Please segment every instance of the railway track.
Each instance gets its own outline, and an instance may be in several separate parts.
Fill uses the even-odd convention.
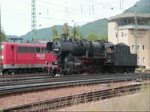
[[[48,75],[44,76],[44,75],[40,76],[36,76],[32,77],[34,76],[26,77],[19,77],[13,78],[15,77],[11,78],[6,78],[0,79],[0,86],[7,86],[26,84],[42,83],[50,82],[54,82],[67,81],[73,80],[88,79],[92,79],[93,77],[97,78],[95,77],[99,78],[110,77],[115,77],[115,75],[106,75],[98,76],[100,75],[95,75],[89,76],[91,75],[84,76],[80,75],[82,76],[70,76],[56,77],[52,77]]]
[[[146,75],[150,74],[148,73],[138,73],[122,74],[117,73],[119,74],[110,74],[106,73],[108,74],[100,74],[86,75],[87,76],[83,75],[79,75],[63,76],[59,77],[58,79],[58,77],[53,77],[45,74],[39,75],[34,75],[28,76],[30,75],[16,76],[8,76],[10,77],[6,76],[0,77],[0,81],[1,87],[3,83],[8,83],[8,86],[10,83],[10,85],[14,84],[12,82],[18,83],[17,82],[31,81],[45,79],[52,79],[52,80],[56,79],[58,80],[59,78],[61,79],[72,79],[70,78],[76,79],[74,78],[78,79],[81,78],[88,77],[90,78],[94,76],[95,78],[95,76],[100,77],[114,77],[121,76],[132,75],[132,76],[139,75],[143,76]]]
[[[49,76],[35,76],[37,77],[33,76],[35,77],[26,77],[22,78],[24,77],[18,78],[5,78],[0,80],[0,86],[5,86],[16,85],[27,84],[34,83],[38,83],[46,81],[46,82],[50,80],[52,78]]]
[[[48,112],[50,110],[55,110],[59,108],[61,108],[67,106],[73,105],[81,103],[85,103],[93,101],[95,101],[103,99],[115,97],[127,94],[132,94],[139,91],[142,85],[143,88],[143,84],[145,86],[150,85],[150,83],[144,83],[142,84],[137,84],[125,86],[119,87],[108,89],[97,91],[90,92],[86,93],[79,94],[63,97],[52,99],[50,99],[43,101],[31,103],[17,106],[6,108],[0,109],[4,112],[20,111],[27,112]]]
[[[3,78],[7,78],[20,77],[26,77],[33,76],[34,78],[34,76],[47,75],[47,73],[28,73],[26,74],[10,74],[0,75],[0,79]]]
[[[130,75],[124,76],[110,77],[104,78],[101,77],[97,78],[99,77],[92,78],[88,76],[88,79],[85,75],[84,79],[83,77],[78,78],[74,77],[75,78],[69,79],[72,77],[68,77],[68,79],[61,80],[63,79],[61,78],[60,77],[57,81],[56,79],[50,82],[51,81],[47,82],[43,82],[39,83],[39,82],[27,84],[12,85],[6,86],[1,86],[0,89],[0,95],[5,95],[10,93],[14,93],[21,92],[37,90],[44,89],[50,89],[66,87],[71,86],[75,86],[91,84],[95,84],[111,82],[127,81],[134,80],[139,80],[139,81],[141,80],[150,79],[150,73],[149,75],[145,74],[147,75],[133,75],[135,76]]]
[[[43,78],[46,77],[44,78],[49,77],[51,76],[45,74],[39,75],[34,74],[32,75],[21,75],[15,76],[17,75],[5,76],[1,76],[0,78],[0,82],[8,82],[21,81],[35,79]]]

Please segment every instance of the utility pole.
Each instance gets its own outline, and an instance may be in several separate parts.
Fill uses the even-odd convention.
[[[135,8],[134,11],[134,40],[135,44],[134,42],[135,46],[135,54],[139,53],[138,52],[138,35],[137,22],[137,18],[136,9],[137,5],[135,5],[134,8]]]
[[[31,5],[31,22],[32,36],[32,41],[36,38],[37,34],[36,36],[36,1],[34,0],[30,1],[32,2]]]
[[[119,24],[116,20],[116,27],[117,31],[116,35],[117,41],[117,45],[119,42],[119,40],[118,29]]]

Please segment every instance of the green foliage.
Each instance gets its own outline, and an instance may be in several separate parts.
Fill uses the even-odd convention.
[[[79,38],[79,30],[75,25],[72,30],[72,34],[74,36],[72,37]]]
[[[96,35],[95,33],[91,32],[87,35],[87,39],[90,40],[108,40],[108,37],[106,36],[101,35],[103,36],[100,35]]]
[[[53,26],[52,31],[52,40],[57,39],[55,38],[59,38],[58,33],[58,32],[55,26]]]
[[[100,40],[108,40],[108,37],[106,36],[101,36],[97,38]]]
[[[108,24],[107,26],[108,22],[107,24],[107,19],[100,19],[95,21],[94,21],[86,24],[82,26],[79,28],[80,32],[82,32],[82,34],[84,37],[88,35],[89,33],[90,32],[91,32],[97,35],[98,36],[106,36],[107,37],[108,36],[107,31],[108,33]]]
[[[107,36],[99,35],[96,34],[92,32],[91,32],[87,35],[87,39],[90,40],[108,40],[108,37]]]
[[[82,40],[83,39],[85,38],[83,34],[81,33],[83,32],[79,32],[79,36]]]
[[[6,40],[6,36],[4,31],[1,29],[1,41],[5,41]]]
[[[63,30],[63,34],[64,32],[68,38],[70,35],[70,31],[68,27],[68,24],[66,23],[64,23],[62,30]]]
[[[90,32],[87,37],[88,40],[97,40],[98,39],[96,35],[96,34]]]

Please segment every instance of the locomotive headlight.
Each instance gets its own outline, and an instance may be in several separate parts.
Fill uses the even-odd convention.
[[[54,51],[58,52],[60,50],[57,48],[55,48]]]
[[[53,50],[56,55],[58,55],[60,53],[60,49],[58,48],[54,48]]]
[[[45,61],[45,64],[48,64],[48,61]]]
[[[3,59],[4,58],[3,54],[1,57],[0,55],[0,59]]]

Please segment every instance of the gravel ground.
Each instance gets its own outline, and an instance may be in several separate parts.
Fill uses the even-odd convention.
[[[60,111],[64,111],[64,112],[68,111],[70,112],[75,111],[75,112],[79,111],[83,111],[87,112],[91,111],[93,112],[94,110],[94,112],[98,111],[102,111],[102,112],[104,111],[109,112],[113,111],[111,112],[115,111],[113,112],[118,111],[118,112],[121,111],[119,112],[124,111],[128,112],[132,111],[125,108],[119,110],[115,110],[115,108],[119,108],[117,106],[121,101],[122,100],[130,100],[131,98],[136,96],[136,98],[139,94],[140,93],[136,93],[136,94],[124,96],[112,98],[110,99],[101,100],[96,102],[92,102],[83,104],[75,105],[68,107],[66,107],[62,109],[57,110],[58,112]],[[113,107],[110,105],[114,104],[115,102],[116,107]]]
[[[43,100],[51,99],[64,96],[79,94],[87,92],[90,92],[100,90],[108,89],[114,87],[119,87],[124,85],[128,85],[137,83],[139,82],[130,81],[132,82],[124,82],[116,83],[102,84],[86,86],[75,87],[65,88],[56,89],[42,90],[32,92],[13,94],[6,96],[0,96],[0,108],[4,108],[14,106],[28,103],[35,102]]]
[[[140,92],[132,94],[119,97],[116,97],[108,99],[90,102],[85,103],[77,105],[70,106],[57,110],[58,111],[62,111],[66,112],[66,111],[70,112],[75,111],[73,112],[82,111],[88,112],[90,111],[94,112],[101,111],[99,112],[103,111],[102,112],[104,111],[109,112],[113,111],[111,112],[123,112],[121,111],[130,112],[132,111],[137,112],[150,112],[150,99],[149,101],[150,97],[150,86],[147,86],[147,88],[142,88],[140,91]]]

